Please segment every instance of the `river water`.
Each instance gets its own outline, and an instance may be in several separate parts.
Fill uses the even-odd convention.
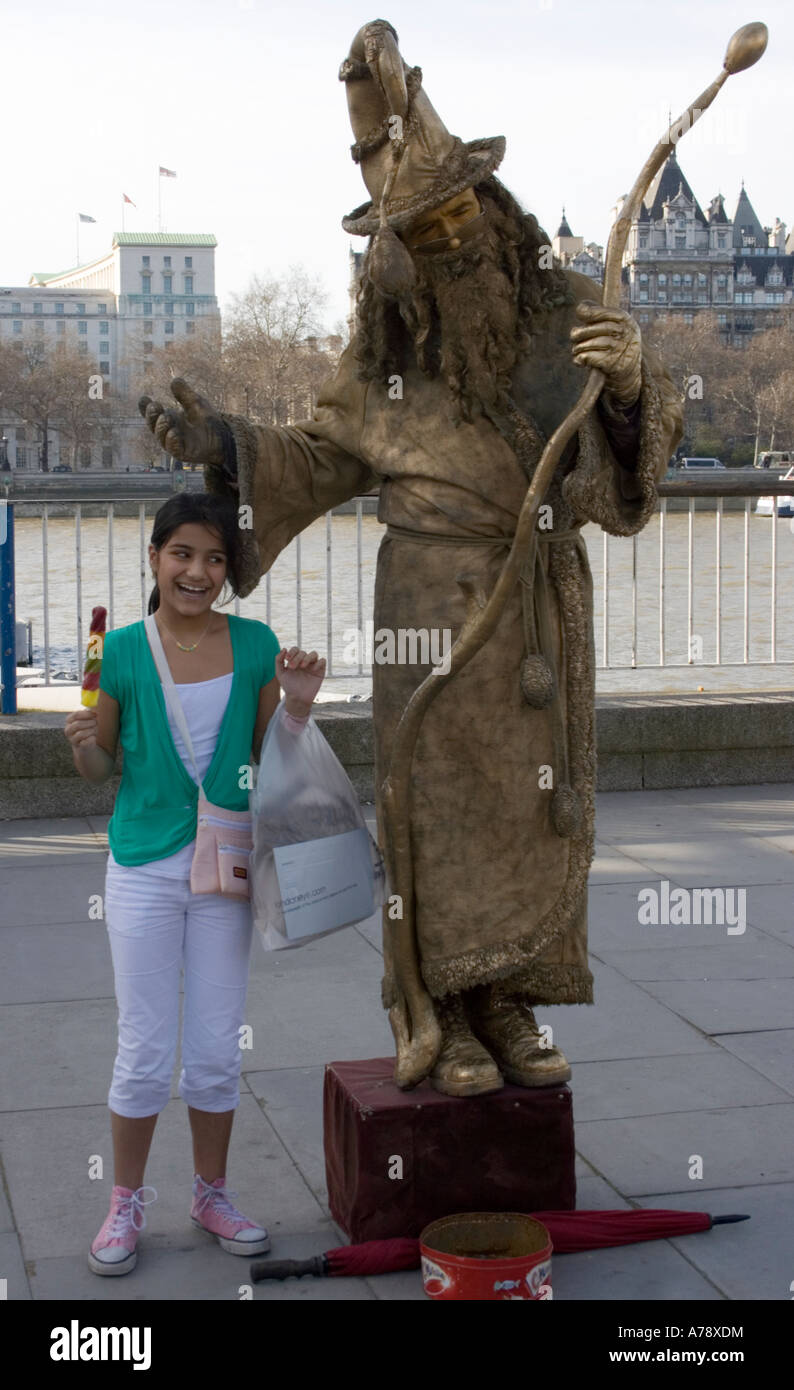
[[[637,639],[632,670],[632,540],[609,537],[609,623],[608,668],[598,670],[598,690],[614,692],[781,689],[793,686],[794,640],[794,528],[788,519],[777,520],[777,666],[771,663],[772,519],[749,516],[749,664],[744,664],[745,515],[730,512],[722,517],[721,605],[721,667],[712,665],[716,658],[716,513],[702,512],[693,517],[694,591],[691,629],[693,662],[689,663],[688,583],[689,515],[669,513],[664,522],[665,557],[664,636],[665,667],[659,666],[659,515],[654,517],[637,540]],[[280,556],[271,574],[269,614],[265,580],[238,608],[242,615],[267,621],[285,646],[296,642],[327,657],[326,524],[323,518],[301,534],[302,625],[298,627],[296,596],[296,541]],[[332,524],[333,669],[342,679],[325,681],[325,698],[368,695],[372,682],[350,666],[350,629],[371,622],[376,555],[384,527],[370,514],[361,520],[361,611],[358,606],[356,516],[334,516]],[[75,535],[73,518],[48,521],[48,565],[51,673],[81,680],[83,653],[78,651]],[[44,665],[42,524],[38,518],[18,518],[15,526],[17,620],[32,620],[34,665]],[[136,518],[119,518],[114,527],[114,605],[109,627],[119,627],[142,618],[140,524]],[[87,643],[92,606],[109,605],[106,520],[84,517],[81,526],[83,643]],[[595,525],[583,528],[594,576],[594,626],[598,667],[604,660],[603,533]],[[144,551],[145,597],[151,590],[149,563]],[[147,518],[145,536],[148,545],[152,519]]]

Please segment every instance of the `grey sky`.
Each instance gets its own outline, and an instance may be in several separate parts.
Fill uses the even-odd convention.
[[[279,274],[295,262],[322,278],[329,294],[328,327],[345,314],[349,239],[339,221],[368,195],[348,151],[352,140],[338,67],[361,23],[387,17],[398,31],[403,57],[422,68],[425,90],[451,131],[466,140],[503,133],[508,151],[498,175],[553,235],[564,203],[573,232],[605,245],[615,199],[629,187],[665,124],[668,104],[676,115],[718,74],[729,35],[741,24],[760,18],[770,27],[770,47],[758,66],[729,80],[713,107],[679,145],[679,159],[702,206],[720,190],[732,215],[742,176],[761,223],[794,222],[791,146],[794,13],[790,0],[687,0],[605,0],[602,4],[533,0],[473,4],[466,0],[400,0],[377,10],[360,3],[253,0],[74,0],[67,8],[51,0],[5,0],[3,30],[3,215],[0,224],[0,284],[25,284],[31,271],[57,271],[75,264],[75,213],[94,215],[98,225],[81,227],[81,262],[104,252],[121,223],[122,192],[138,205],[127,209],[126,230],[156,230],[158,165],[177,170],[177,180],[162,180],[164,230],[214,232],[218,238],[217,289],[222,305],[256,273]]]

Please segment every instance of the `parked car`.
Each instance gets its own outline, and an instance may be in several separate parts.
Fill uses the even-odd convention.
[[[54,473],[71,473],[73,470],[71,465],[65,464],[57,464],[50,470]]]
[[[678,467],[684,470],[717,469],[725,469],[726,467],[719,459],[712,457],[686,457],[679,460]]]
[[[781,495],[777,496],[778,512],[778,518],[794,517],[794,493],[790,495]],[[774,497],[765,495],[759,497],[755,509],[755,514],[762,516],[774,516]],[[791,480],[794,485],[794,467],[790,467],[783,477],[783,481]]]
[[[155,466],[150,466],[144,469],[144,472],[149,473],[165,473],[166,469],[164,467],[157,465],[153,465]]]

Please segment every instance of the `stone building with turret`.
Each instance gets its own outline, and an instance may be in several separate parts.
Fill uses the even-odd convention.
[[[554,256],[563,267],[571,269],[601,282],[603,278],[603,248],[594,243],[585,244],[584,238],[573,235],[563,206],[561,222],[551,243]]]
[[[715,313],[725,343],[742,346],[754,333],[794,322],[794,314],[784,312],[794,304],[794,246],[783,222],[777,217],[773,227],[764,227],[755,212],[743,183],[733,216],[729,218],[722,193],[715,196],[704,213],[678,163],[674,148],[648,190],[637,220],[632,225],[624,261],[624,278],[628,286],[628,308],[641,325],[661,317],[680,316],[685,323],[692,323],[696,313]]]

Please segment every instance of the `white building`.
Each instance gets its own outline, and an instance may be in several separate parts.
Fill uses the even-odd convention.
[[[215,293],[214,234],[123,233],[115,233],[110,252],[96,260],[60,273],[33,273],[26,288],[0,288],[0,342],[70,343],[96,364],[110,395],[135,399],[142,361],[153,351],[210,326],[220,331],[220,311]],[[38,468],[41,443],[34,428],[4,414],[0,402],[0,434],[6,438],[10,467]],[[123,469],[130,461],[125,444],[131,430],[140,430],[140,416],[131,414],[117,435],[116,447],[96,446],[82,452],[81,467]],[[49,468],[59,463],[61,451],[57,428],[50,431]]]

